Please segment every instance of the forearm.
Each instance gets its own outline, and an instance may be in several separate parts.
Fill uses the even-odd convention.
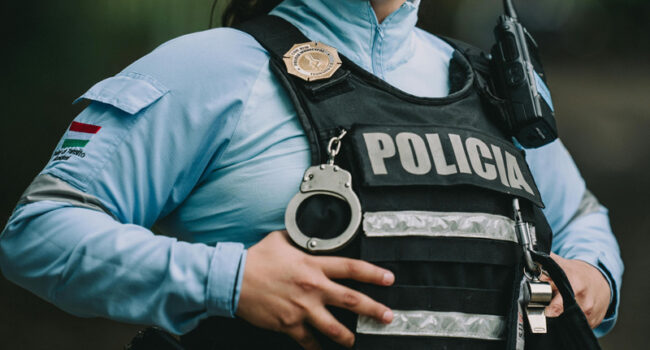
[[[240,271],[245,259],[245,252],[241,244],[221,244],[216,247],[180,242],[172,238],[155,235],[143,227],[118,223],[102,212],[73,207],[66,204],[44,201],[20,207],[12,216],[0,239],[0,267],[7,278],[72,314],[85,317],[104,317],[125,322],[159,326],[176,334],[190,331],[201,319],[212,315],[233,316],[237,301]]]
[[[616,239],[612,232],[607,213],[607,209],[600,205],[587,190],[575,215],[566,226],[556,232],[554,239],[553,252],[567,259],[580,260],[586,262],[600,270],[609,283],[611,292],[611,299],[610,306],[603,322],[595,331],[597,336],[602,336],[611,330],[616,322],[622,276],[624,268],[619,249]]]
[[[588,191],[578,169],[561,141],[558,140],[548,145],[537,149],[526,150],[528,162],[534,175],[546,206],[544,213],[553,230],[553,252],[567,259],[580,260],[587,262],[601,271],[610,284],[612,292],[612,298],[610,308],[603,323],[595,330],[596,335],[602,336],[613,327],[617,315],[616,310],[618,306],[623,268],[617,241],[611,229],[607,212]]]

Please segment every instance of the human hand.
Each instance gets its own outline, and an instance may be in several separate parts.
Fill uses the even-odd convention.
[[[383,323],[391,323],[393,316],[392,311],[387,307],[354,290],[335,283],[330,279],[351,279],[366,283],[388,286],[394,282],[394,275],[389,271],[363,261],[337,257],[321,257],[308,255],[292,246],[288,241],[286,231],[275,231],[248,250],[241,292],[236,314],[255,326],[288,334],[306,350],[316,350],[321,348],[306,324],[310,324],[325,335],[344,346],[352,347],[354,343],[354,336],[352,332],[335,319],[325,306],[330,305],[351,310],[358,314],[372,317]]]
[[[600,325],[605,316],[609,306],[611,293],[609,284],[601,272],[593,266],[585,262],[578,260],[565,259],[555,254],[551,254],[552,259],[556,261],[564,271],[568,278],[574,292],[576,300],[584,313],[591,328],[595,328]],[[548,276],[543,275],[541,279],[551,282],[554,296],[550,304],[545,311],[546,317],[557,317],[563,313],[563,303],[562,296],[558,293],[557,289]]]

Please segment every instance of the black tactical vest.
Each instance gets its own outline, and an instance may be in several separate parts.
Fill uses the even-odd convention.
[[[362,350],[403,349],[522,349],[525,332],[526,349],[575,348],[556,341],[554,321],[549,319],[549,335],[529,335],[518,303],[524,268],[522,250],[515,233],[513,215],[513,197],[520,200],[524,220],[534,225],[537,242],[535,258],[558,280],[568,308],[575,308],[566,279],[545,254],[550,251],[552,232],[541,210],[543,203],[522,151],[515,146],[499,125],[498,109],[490,102],[487,87],[489,72],[484,69],[486,59],[468,46],[450,41],[456,50],[450,63],[450,95],[443,98],[416,97],[391,86],[343,57],[340,68],[330,79],[308,82],[287,73],[282,57],[295,44],[311,41],[286,21],[270,15],[242,25],[241,29],[253,35],[271,54],[270,66],[291,97],[311,147],[312,165],[326,164],[328,157],[325,149],[332,138],[347,130],[336,164],[352,174],[352,186],[362,204],[363,222],[353,242],[332,254],[365,260],[393,271],[396,277],[395,284],[388,288],[341,281],[393,309],[396,318],[389,327],[344,310],[332,309],[333,314],[356,334],[355,348]],[[183,342],[188,349],[300,349],[288,336],[259,329],[239,320],[212,318],[184,337]],[[339,234],[349,218],[349,209],[343,202],[315,196],[300,208],[298,222],[302,230],[324,239]],[[594,349],[598,346],[583,316],[579,312],[580,334]],[[321,339],[325,349],[342,348],[326,339]]]

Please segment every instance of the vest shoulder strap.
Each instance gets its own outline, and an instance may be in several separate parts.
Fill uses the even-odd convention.
[[[456,39],[445,37],[440,37],[455,49],[466,57],[476,73],[476,83],[482,98],[486,103],[494,108],[495,122],[499,125],[507,132],[509,125],[507,119],[506,105],[505,101],[497,96],[493,88],[493,75],[491,67],[490,56],[487,52],[475,46]]]
[[[246,32],[252,36],[276,59],[281,59],[286,52],[289,51],[294,44],[311,41],[294,26],[287,21],[279,17],[270,15],[264,15],[242,23],[234,28]]]
[[[489,55],[483,50],[475,46],[459,40],[451,38],[445,37],[440,37],[449,44],[455,49],[465,55],[474,69],[481,73],[486,74],[490,74],[490,66]]]

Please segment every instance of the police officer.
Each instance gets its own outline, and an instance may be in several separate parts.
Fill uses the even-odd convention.
[[[326,306],[340,307],[385,324],[393,322],[394,312],[385,305],[333,280],[350,279],[366,284],[393,285],[396,277],[391,271],[357,259],[309,255],[292,246],[283,230],[285,207],[298,188],[304,172],[311,163],[310,146],[288,92],[270,70],[269,54],[252,36],[237,30],[223,28],[184,36],[164,44],[117,75],[96,84],[80,98],[93,102],[72,123],[45,168],[26,191],[0,238],[0,266],[6,277],[70,313],[84,317],[100,316],[120,321],[158,326],[176,334],[187,333],[209,316],[239,317],[260,328],[286,333],[306,349],[318,349],[314,334],[318,332],[349,348],[355,341],[354,334],[332,315]],[[446,42],[415,27],[419,0],[389,0],[377,1],[285,0],[271,12],[298,28],[308,39],[328,44],[364,70],[408,94],[428,98],[442,98],[450,93],[449,65],[455,50]],[[553,257],[566,272],[580,304],[596,334],[601,336],[614,327],[623,267],[606,211],[589,192],[565,147],[558,141],[539,149],[527,150],[526,159],[546,207],[543,213],[553,229]],[[260,5],[235,0],[230,15],[236,16]],[[562,298],[557,294],[545,312],[550,317],[562,313]],[[155,235],[149,229],[154,225],[167,236]]]

